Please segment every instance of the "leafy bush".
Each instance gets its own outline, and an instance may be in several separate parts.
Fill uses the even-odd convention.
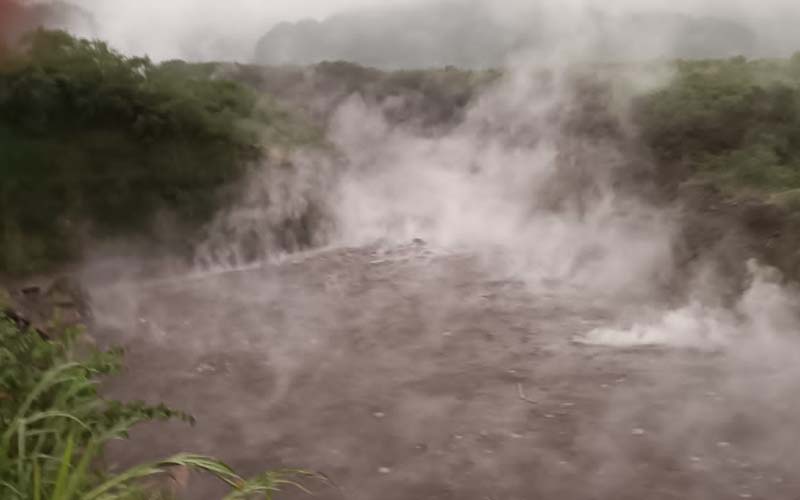
[[[24,49],[0,61],[0,271],[24,273],[41,270],[77,256],[81,239],[147,233],[157,215],[168,212],[184,237],[172,239],[188,241],[224,201],[222,188],[234,185],[262,154],[262,144],[295,144],[315,138],[275,104],[240,84],[213,76],[215,65],[190,65],[176,61],[155,65],[145,58],[125,57],[101,42],[76,39],[63,32],[39,31],[30,36]]]
[[[77,357],[78,330],[66,331],[59,341],[48,341],[34,331],[25,331],[4,316],[0,316],[0,446],[0,498],[11,500],[136,500],[163,498],[163,491],[142,479],[168,474],[169,468],[178,466],[210,473],[229,485],[232,491],[225,500],[260,498],[269,499],[284,486],[302,487],[292,479],[308,475],[305,471],[291,470],[268,472],[247,481],[222,462],[203,456],[180,454],[156,463],[137,466],[121,473],[111,474],[100,465],[104,445],[111,440],[125,438],[129,429],[140,422],[176,418],[192,423],[191,417],[163,406],[151,406],[140,402],[126,403],[105,399],[96,391],[99,379],[120,369],[120,351],[98,352],[93,350],[84,356]]]
[[[718,180],[725,188],[770,193],[800,188],[800,76],[799,55],[790,60],[762,60],[748,61],[741,57],[722,61],[678,61],[677,76],[668,86],[641,99],[637,104],[637,118],[644,140],[663,164],[683,163],[691,167],[692,173]]]

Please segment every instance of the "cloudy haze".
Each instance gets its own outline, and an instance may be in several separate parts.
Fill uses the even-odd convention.
[[[408,12],[418,8],[424,17],[425,9],[443,3],[439,0],[306,0],[299,2],[252,0],[231,0],[224,2],[208,0],[143,0],[132,2],[121,0],[72,0],[93,15],[97,26],[90,34],[84,27],[82,35],[99,37],[108,40],[117,48],[127,53],[146,54],[157,60],[176,58],[251,61],[257,41],[279,23],[310,19],[322,21],[335,14],[361,12],[392,18],[393,12]],[[555,1],[551,0],[501,0],[483,3],[492,11],[491,16],[498,26],[518,26],[521,15],[534,10],[548,12],[547,25],[580,27],[587,17],[601,13],[605,16],[623,16],[631,14],[686,14],[739,22],[755,33],[761,47],[786,47],[786,52],[796,44],[793,27],[800,18],[800,6],[790,0],[767,0],[756,3],[748,0],[618,0],[614,1],[576,0]],[[481,0],[454,0],[451,4],[473,3]],[[427,18],[434,25],[440,20]],[[632,46],[643,42],[638,40]]]
[[[140,0],[133,2],[122,0],[73,0],[76,4],[91,12],[97,21],[98,33],[94,34],[84,33],[109,40],[120,50],[130,53],[146,53],[155,59],[185,58],[194,59],[229,59],[246,60],[251,57],[256,40],[278,22],[312,17],[319,19],[342,10],[388,4],[387,0],[304,0],[300,2],[285,2],[258,0],[230,0],[223,2],[211,0]]]

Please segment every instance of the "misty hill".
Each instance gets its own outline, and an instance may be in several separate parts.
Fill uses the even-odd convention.
[[[464,1],[448,1],[399,7],[357,10],[335,15],[322,21],[308,20],[277,25],[261,38],[256,47],[255,62],[267,64],[310,64],[328,60],[343,60],[384,68],[433,67],[451,65],[462,67],[496,67],[508,56],[524,49],[551,52],[558,50],[577,50],[593,59],[635,59],[665,57],[704,58],[758,53],[760,49],[754,29],[736,21],[669,13],[644,13],[619,16],[597,11],[564,17],[541,6],[527,8],[511,15],[482,0]]]

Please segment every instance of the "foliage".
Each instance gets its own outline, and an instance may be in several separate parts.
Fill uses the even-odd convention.
[[[214,65],[188,65],[177,61],[156,65],[146,58],[122,56],[102,42],[76,39],[63,32],[37,31],[28,38],[24,50],[0,61],[0,267],[0,271],[25,272],[38,271],[77,255],[78,243],[82,237],[102,238],[147,232],[158,214],[171,213],[178,227],[190,234],[208,220],[222,202],[221,189],[241,179],[249,164],[260,158],[262,141],[294,143],[309,139],[291,126],[292,116],[240,84],[215,77]]]
[[[643,131],[643,137],[661,162],[667,164],[681,163],[689,165],[693,174],[710,178],[729,190],[771,193],[800,188],[800,53],[789,60],[747,60],[741,57],[715,61],[678,61],[676,78],[664,88],[641,99],[637,106],[637,119]]]
[[[159,462],[137,466],[121,473],[111,474],[101,466],[103,447],[110,440],[126,438],[129,429],[140,422],[177,418],[192,423],[191,417],[163,406],[151,406],[140,402],[126,403],[104,399],[97,391],[99,379],[120,369],[120,351],[94,352],[80,358],[76,356],[78,331],[68,331],[57,341],[51,342],[32,331],[21,331],[16,324],[0,315],[0,448],[0,497],[9,500],[135,500],[160,498],[161,492],[141,481],[146,478],[168,474],[170,467],[183,467],[212,474],[230,486],[231,491],[226,500],[260,498],[269,499],[284,486],[301,486],[292,479],[310,475],[300,470],[271,471],[246,481],[224,463],[207,457],[188,454],[180,454]]]

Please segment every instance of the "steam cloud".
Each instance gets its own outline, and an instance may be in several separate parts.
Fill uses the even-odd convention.
[[[546,52],[524,50],[510,57],[507,76],[472,102],[462,122],[445,131],[388,123],[384,108],[404,104],[390,101],[375,105],[354,94],[338,108],[329,125],[329,137],[346,160],[344,169],[305,151],[292,159],[297,168],[291,172],[266,170],[252,182],[241,204],[219,218],[200,253],[203,267],[236,266],[273,254],[276,236],[265,230],[286,217],[303,212],[309,199],[322,197],[331,222],[323,240],[335,249],[362,248],[378,242],[391,249],[421,238],[432,252],[476,255],[488,275],[522,281],[534,297],[555,294],[565,301],[599,303],[617,314],[602,327],[570,332],[580,344],[618,348],[669,347],[721,350],[728,356],[730,384],[724,384],[737,398],[729,410],[747,413],[752,402],[769,405],[790,395],[798,344],[793,335],[800,322],[798,293],[758,263],[749,263],[750,284],[731,307],[698,275],[681,297],[666,300],[676,272],[675,245],[680,223],[675,207],[659,204],[639,194],[643,185],[619,183],[633,172],[648,171],[648,159],[637,154],[636,137],[626,117],[629,94],[618,93],[611,81],[606,89],[588,89],[613,105],[599,133],[574,119],[581,79],[571,64],[593,58],[594,31],[567,38],[591,18],[591,3],[576,1],[547,5],[563,38]],[[145,330],[161,345],[178,347],[196,358],[234,348],[267,357],[281,372],[273,394],[251,408],[237,408],[244,423],[273,408],[289,391],[294,376],[311,366],[344,371],[347,352],[318,324],[329,316],[341,319],[346,330],[350,313],[367,322],[381,313],[381,296],[342,313],[324,291],[307,296],[231,276],[209,288],[195,289],[209,305],[204,317],[228,328],[230,312],[212,310],[218,302],[254,307],[232,322],[243,332],[257,324],[261,338],[233,332],[221,337],[201,325],[191,330],[208,334],[169,340],[164,333],[168,328],[150,322]],[[151,38],[148,50],[157,56],[242,57],[242,39],[224,47],[197,46],[192,41],[203,25],[187,25],[175,34],[169,27],[186,19],[187,6],[178,2],[155,12],[144,3],[128,4],[125,14],[131,25],[113,24],[113,9],[94,12],[108,37],[127,50],[142,49],[137,17],[156,12],[164,38]],[[414,439],[424,434],[427,417],[432,421],[456,407],[457,400],[444,397],[437,399],[404,399],[398,403],[402,430]],[[597,429],[579,429],[577,440],[587,440],[610,474],[587,477],[587,488],[607,486],[608,476],[625,477],[621,470],[632,470],[629,455],[596,437]],[[102,298],[101,322],[124,329],[139,312],[142,290],[126,289]],[[670,2],[668,8],[740,19],[752,13],[746,2],[685,2]],[[715,413],[707,408],[690,408],[662,426],[681,446],[692,447],[691,425]],[[609,421],[631,421],[647,402],[634,390],[612,405]],[[443,324],[449,304],[445,296],[438,304],[413,310],[422,326]],[[284,296],[283,322],[270,326],[255,306]],[[782,377],[745,380],[741,367],[788,368]],[[511,2],[494,4],[499,19],[510,22],[529,5]],[[669,75],[636,75],[632,88],[645,89],[665,83]],[[404,347],[399,345],[370,361],[381,367],[399,363]],[[596,7],[618,14],[644,8],[640,1]],[[794,3],[774,3],[773,15],[795,14]],[[332,273],[321,288],[334,290],[348,276]],[[674,41],[663,32],[648,45],[670,47]],[[367,380],[341,390],[361,394],[370,387]],[[435,290],[437,275],[420,281],[418,288]],[[207,9],[190,18],[211,22],[204,16],[220,8],[200,3]],[[252,1],[246,17],[267,19]],[[475,463],[490,469],[501,465],[482,456]],[[667,391],[678,390],[663,379],[652,384]],[[168,310],[162,316],[190,316],[191,311]],[[754,415],[762,429],[778,422]],[[367,466],[352,452],[352,468]],[[330,446],[348,450],[347,437]],[[645,33],[631,33],[632,48]],[[647,9],[667,8],[665,4],[649,2]],[[754,449],[769,453],[772,441]],[[292,12],[297,16],[324,13],[320,11]],[[438,346],[426,337],[422,348]],[[762,16],[758,23],[778,22]],[[253,34],[264,26],[253,22]],[[181,307],[179,297],[169,308]],[[758,396],[743,396],[745,388]]]

